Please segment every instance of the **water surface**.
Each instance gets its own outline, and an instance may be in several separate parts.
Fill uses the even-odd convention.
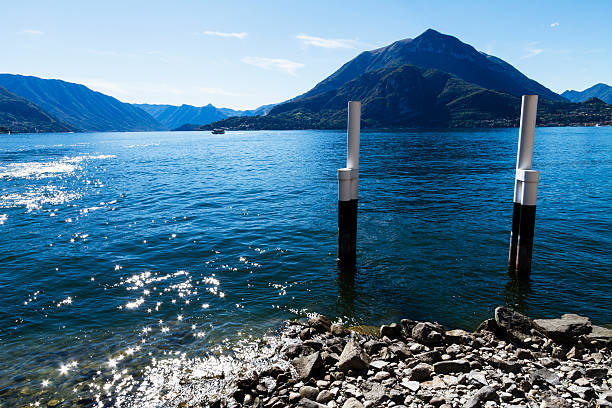
[[[124,371],[136,375],[153,360],[175,354],[198,356],[215,347],[276,328],[282,320],[319,312],[352,323],[378,324],[404,318],[436,320],[448,326],[471,328],[490,316],[497,305],[508,304],[534,317],[551,317],[568,312],[585,314],[597,323],[612,323],[612,128],[537,128],[533,167],[541,171],[531,281],[520,285],[508,278],[506,266],[518,129],[362,134],[357,272],[340,274],[336,266],[337,215],[336,168],[344,167],[346,134],[334,131],[232,132],[220,136],[202,132],[53,134],[3,136],[0,145],[0,398],[6,406],[59,398],[67,407],[72,400],[92,392],[111,392],[102,386]]]

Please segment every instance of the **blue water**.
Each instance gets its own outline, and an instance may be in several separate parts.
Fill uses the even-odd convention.
[[[534,317],[550,317],[570,312],[587,315],[600,325],[612,323],[612,128],[539,128],[536,133],[534,168],[541,170],[531,281],[517,284],[506,272],[518,130],[362,133],[357,272],[340,274],[336,266],[337,221],[336,168],[344,167],[346,133],[331,131],[238,132],[214,136],[206,132],[51,134],[2,136],[0,150],[0,406],[39,401],[85,394],[84,381],[128,366],[135,371],[172,351],[196,355],[215,346],[277,327],[282,320],[317,311],[353,324],[379,324],[404,318],[436,320],[451,327],[473,328],[499,305],[508,304]]]

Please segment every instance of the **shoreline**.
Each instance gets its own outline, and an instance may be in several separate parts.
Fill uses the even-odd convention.
[[[218,353],[190,363],[178,373],[175,366],[159,361],[138,385],[138,392],[126,399],[103,399],[96,402],[123,406],[222,407],[263,407],[267,408],[298,407],[306,408],[435,407],[612,407],[612,329],[593,325],[588,318],[570,314],[557,319],[531,319],[504,307],[497,307],[494,318],[486,320],[473,332],[457,329],[447,329],[436,323],[407,320],[374,328],[369,326],[347,328],[320,315],[304,321],[290,321],[272,335],[246,342],[230,354]],[[161,386],[151,379],[164,376],[168,380]],[[136,384],[125,383],[122,388],[129,390]],[[144,401],[156,393],[160,395]]]

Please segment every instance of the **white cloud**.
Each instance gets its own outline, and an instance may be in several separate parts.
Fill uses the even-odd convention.
[[[525,49],[526,54],[521,57],[522,59],[535,57],[536,56],[542,53],[544,50],[540,48],[535,48],[538,44],[538,42],[530,42]]]
[[[40,36],[38,35],[43,35],[44,33],[43,31],[31,29],[25,29],[19,32],[18,33],[18,34],[33,35]]]
[[[554,22],[550,24],[551,29],[552,28],[560,26],[560,23],[558,22]]]
[[[301,34],[296,36],[297,39],[301,40],[304,45],[334,49],[335,48],[355,48],[357,44],[356,40],[344,39],[334,39],[311,36],[305,34]]]
[[[205,35],[221,37],[228,38],[237,38],[242,40],[243,39],[247,38],[248,34],[248,33],[244,32],[236,33],[228,32],[208,31],[204,31]]]
[[[269,70],[281,71],[291,75],[296,76],[297,69],[304,67],[304,64],[284,59],[277,59],[258,57],[244,57],[241,61],[247,64]]]

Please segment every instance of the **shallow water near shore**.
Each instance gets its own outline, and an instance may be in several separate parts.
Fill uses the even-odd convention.
[[[0,152],[0,406],[17,406],[54,399],[70,401],[94,393],[112,393],[115,376],[137,375],[143,369],[168,357],[187,360],[273,329],[285,320],[317,312],[355,324],[380,324],[407,318],[437,321],[451,327],[473,328],[499,305],[507,304],[532,317],[553,317],[570,312],[589,316],[597,324],[612,324],[612,128],[537,128],[533,168],[540,170],[532,278],[527,284],[511,281],[506,269],[518,129],[429,132],[363,132],[361,140],[358,263],[355,273],[338,271],[335,261],[337,217],[336,168],[344,167],[346,134],[334,131],[232,132],[222,135],[198,132],[3,135]]]

